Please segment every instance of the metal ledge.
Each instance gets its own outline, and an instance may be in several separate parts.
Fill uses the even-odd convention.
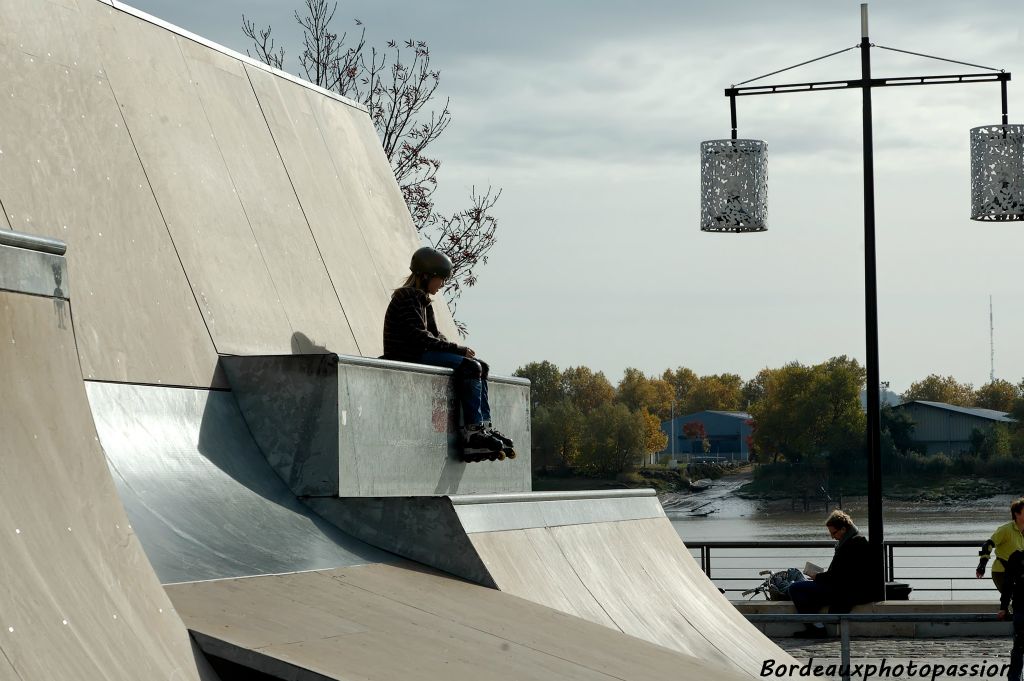
[[[338,362],[350,365],[405,371],[412,371],[422,373],[441,375],[453,375],[453,370],[445,368],[415,363],[347,355],[337,355]],[[509,376],[502,376],[490,374],[487,381],[526,386],[532,385],[529,379]]]
[[[66,253],[67,248],[65,242],[55,239],[8,230],[0,230],[0,245],[8,246],[46,253],[62,256]]]
[[[376,358],[335,354],[333,356],[338,363],[353,366],[361,366],[382,369],[421,373],[426,374],[450,376],[454,373],[451,369],[429,365]],[[502,376],[490,374],[487,381],[514,385],[531,386],[530,379],[510,376]],[[265,358],[284,357],[281,355],[246,355],[238,357]]]
[[[455,495],[448,496],[453,505],[508,503],[592,499],[647,497],[656,497],[656,491],[651,488],[634,489],[594,490],[493,494]]]

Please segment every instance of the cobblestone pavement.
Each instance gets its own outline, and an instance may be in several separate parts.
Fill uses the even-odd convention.
[[[895,638],[851,638],[851,658],[910,658],[914,659],[959,658],[976,660],[985,659],[1008,658],[1012,642],[1010,637],[928,638],[905,639]],[[803,660],[810,658],[840,658],[840,642],[837,637],[823,640],[794,638],[778,638],[773,641],[794,657]]]

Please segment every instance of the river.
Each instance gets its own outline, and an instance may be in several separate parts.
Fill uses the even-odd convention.
[[[823,523],[827,515],[823,503],[807,512],[792,511],[788,502],[769,502],[741,499],[734,494],[737,488],[749,480],[747,475],[717,479],[707,491],[683,495],[668,495],[662,498],[666,512],[683,541],[690,544],[706,541],[797,540],[829,540]],[[888,501],[884,503],[884,537],[888,540],[969,540],[980,545],[998,525],[1009,520],[1010,494],[980,500],[934,504]],[[897,549],[895,579],[913,584],[915,590],[913,598],[943,599],[996,598],[989,579],[975,580],[973,574],[977,559],[977,548],[973,547],[930,549]],[[827,567],[831,554],[830,549],[788,549],[760,553],[754,558],[751,550],[715,551],[712,561],[712,578],[721,586],[728,589],[744,588],[756,583],[758,570],[802,566],[807,560]],[[850,513],[863,532],[867,533],[867,500],[861,496],[844,500],[844,510]]]

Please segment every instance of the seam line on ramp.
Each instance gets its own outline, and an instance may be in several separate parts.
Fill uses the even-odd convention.
[[[166,215],[160,202],[145,164],[142,158],[118,97],[105,65],[101,60],[100,64],[103,68],[104,76],[118,112],[137,158],[159,215],[185,281],[188,286],[210,340],[211,345],[216,353],[217,346],[205,314],[202,314],[205,306],[201,305],[183,262],[179,251],[169,227]],[[111,24],[110,29],[116,32],[116,28]]]
[[[305,208],[297,190],[294,180],[282,153],[278,142],[266,114],[263,103],[248,71],[243,64],[244,72],[267,128],[268,133],[275,147],[277,154],[296,200],[296,204],[301,212],[312,240],[315,246],[322,265],[334,292],[343,316],[357,350],[362,354],[363,350],[359,346],[359,340],[349,319],[349,315],[341,298],[337,285],[325,260],[319,243],[314,232]]]
[[[233,391],[229,388],[211,387],[202,387],[172,384],[123,381],[110,380],[106,379],[85,378],[82,380],[86,383],[140,386],[148,387],[177,389],[182,390],[231,393]]]
[[[601,600],[597,598],[586,582],[580,575],[564,550],[558,539],[551,530],[552,528],[544,527],[544,532],[549,535],[554,542],[563,558],[572,571],[574,575],[587,592],[602,611],[621,633],[628,635],[622,627],[605,607]],[[531,538],[531,545],[534,543]]]
[[[245,221],[269,280],[271,284],[279,306],[293,336],[296,330],[289,316],[287,307],[284,302],[278,289],[278,285],[267,262],[263,247],[253,229],[252,221],[239,192],[239,187],[214,129],[214,125],[201,92],[197,88],[194,94],[210,130],[213,143],[222,162],[227,177],[231,185],[234,195]],[[182,48],[180,41],[176,39],[175,46],[191,82],[198,80]]]
[[[13,663],[5,650],[0,645],[0,653],[2,653],[4,658],[11,670],[12,670],[19,680],[24,681],[24,678],[18,670]]]

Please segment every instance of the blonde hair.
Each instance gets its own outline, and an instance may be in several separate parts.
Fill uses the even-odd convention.
[[[839,529],[848,528],[854,525],[853,520],[850,515],[840,510],[834,510],[829,516],[824,525]]]
[[[393,296],[400,290],[404,288],[412,288],[426,292],[431,276],[427,274],[414,272],[409,275],[401,285],[393,291]]]

